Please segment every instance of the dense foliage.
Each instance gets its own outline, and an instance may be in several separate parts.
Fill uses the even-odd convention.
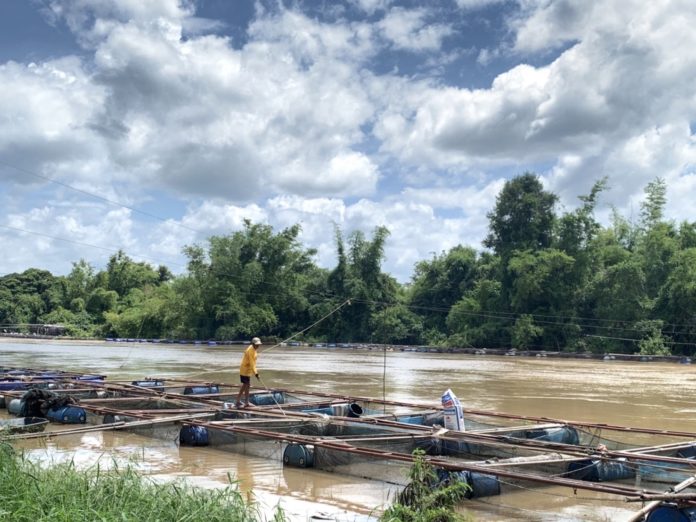
[[[329,271],[314,264],[315,252],[299,243],[300,225],[276,232],[269,226],[247,222],[241,231],[209,238],[207,245],[191,245],[184,250],[189,262],[186,272],[175,277],[168,268],[134,261],[121,251],[113,256],[100,272],[84,261],[76,262],[68,276],[57,276],[34,268],[0,278],[0,324],[8,331],[31,331],[44,324],[63,324],[68,335],[155,338],[235,340],[257,335],[282,339],[306,329],[301,340],[323,342],[362,342],[579,351],[693,355],[696,343],[696,222],[675,223],[665,220],[666,184],[660,177],[647,185],[639,218],[633,222],[615,213],[610,226],[601,226],[593,214],[607,180],[599,180],[574,211],[557,214],[557,195],[546,191],[536,175],[527,173],[506,182],[489,214],[489,231],[482,251],[462,244],[416,264],[410,284],[401,285],[381,268],[390,231],[380,226],[368,237],[359,231],[346,236],[336,229],[336,266]]]

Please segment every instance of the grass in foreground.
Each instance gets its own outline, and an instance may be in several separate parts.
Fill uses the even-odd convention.
[[[118,521],[123,522],[174,522],[195,521],[255,522],[263,520],[255,504],[245,501],[242,495],[234,484],[220,490],[201,490],[182,483],[155,484],[128,467],[116,471],[102,472],[98,467],[85,471],[78,470],[71,464],[61,464],[44,469],[14,452],[11,446],[0,441],[0,520],[11,520],[15,522],[34,522],[41,521],[70,522]],[[272,521],[282,522],[286,520],[279,508]]]

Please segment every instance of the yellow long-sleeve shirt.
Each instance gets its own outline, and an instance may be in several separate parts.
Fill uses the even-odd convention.
[[[240,369],[240,375],[245,376],[251,377],[258,373],[256,366],[257,355],[257,350],[253,345],[249,345],[245,351],[241,362]]]

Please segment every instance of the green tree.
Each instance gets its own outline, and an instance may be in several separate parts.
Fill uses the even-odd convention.
[[[372,317],[384,304],[398,304],[398,285],[394,278],[382,272],[381,265],[384,258],[384,248],[389,232],[386,227],[376,227],[371,240],[366,239],[362,232],[356,231],[349,235],[347,249],[340,230],[336,230],[338,261],[336,268],[329,273],[328,280],[328,290],[334,297],[334,306],[350,297],[351,305],[342,309],[340,313],[326,321],[324,331],[338,339],[345,341],[369,341],[373,339],[372,324]]]
[[[527,314],[523,314],[517,318],[512,329],[512,345],[516,348],[525,349],[529,347],[533,340],[541,336],[543,332],[543,328],[539,327],[534,324],[534,320],[532,316]]]
[[[477,255],[475,250],[468,247],[458,246],[438,256],[434,256],[432,260],[422,261],[416,264],[410,291],[409,304],[416,313],[423,318],[424,328],[444,332],[446,328],[446,319],[451,307],[463,297],[465,293],[473,288],[477,275]]]
[[[422,322],[419,317],[405,306],[400,304],[399,305],[389,306],[380,311],[373,313],[371,321],[372,324],[373,340],[379,343],[388,344],[417,344],[421,338],[423,326]]]
[[[107,289],[115,291],[120,297],[125,297],[132,289],[139,289],[149,285],[155,285],[159,283],[160,275],[158,271],[152,268],[149,264],[142,262],[135,262],[120,249],[116,254],[112,255],[109,260],[105,271],[106,277]]]
[[[489,233],[484,242],[484,246],[488,247],[505,260],[511,256],[514,251],[530,250],[534,251],[551,246],[553,239],[553,232],[555,220],[554,206],[557,200],[556,195],[543,189],[543,185],[535,174],[526,173],[506,182],[501,192],[497,197],[494,210],[488,213],[489,225]]]

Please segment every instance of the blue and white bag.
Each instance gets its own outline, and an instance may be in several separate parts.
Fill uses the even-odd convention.
[[[460,402],[454,393],[449,389],[443,393],[441,399],[444,412],[444,427],[449,430],[458,431],[465,431],[465,426],[462,408]]]

